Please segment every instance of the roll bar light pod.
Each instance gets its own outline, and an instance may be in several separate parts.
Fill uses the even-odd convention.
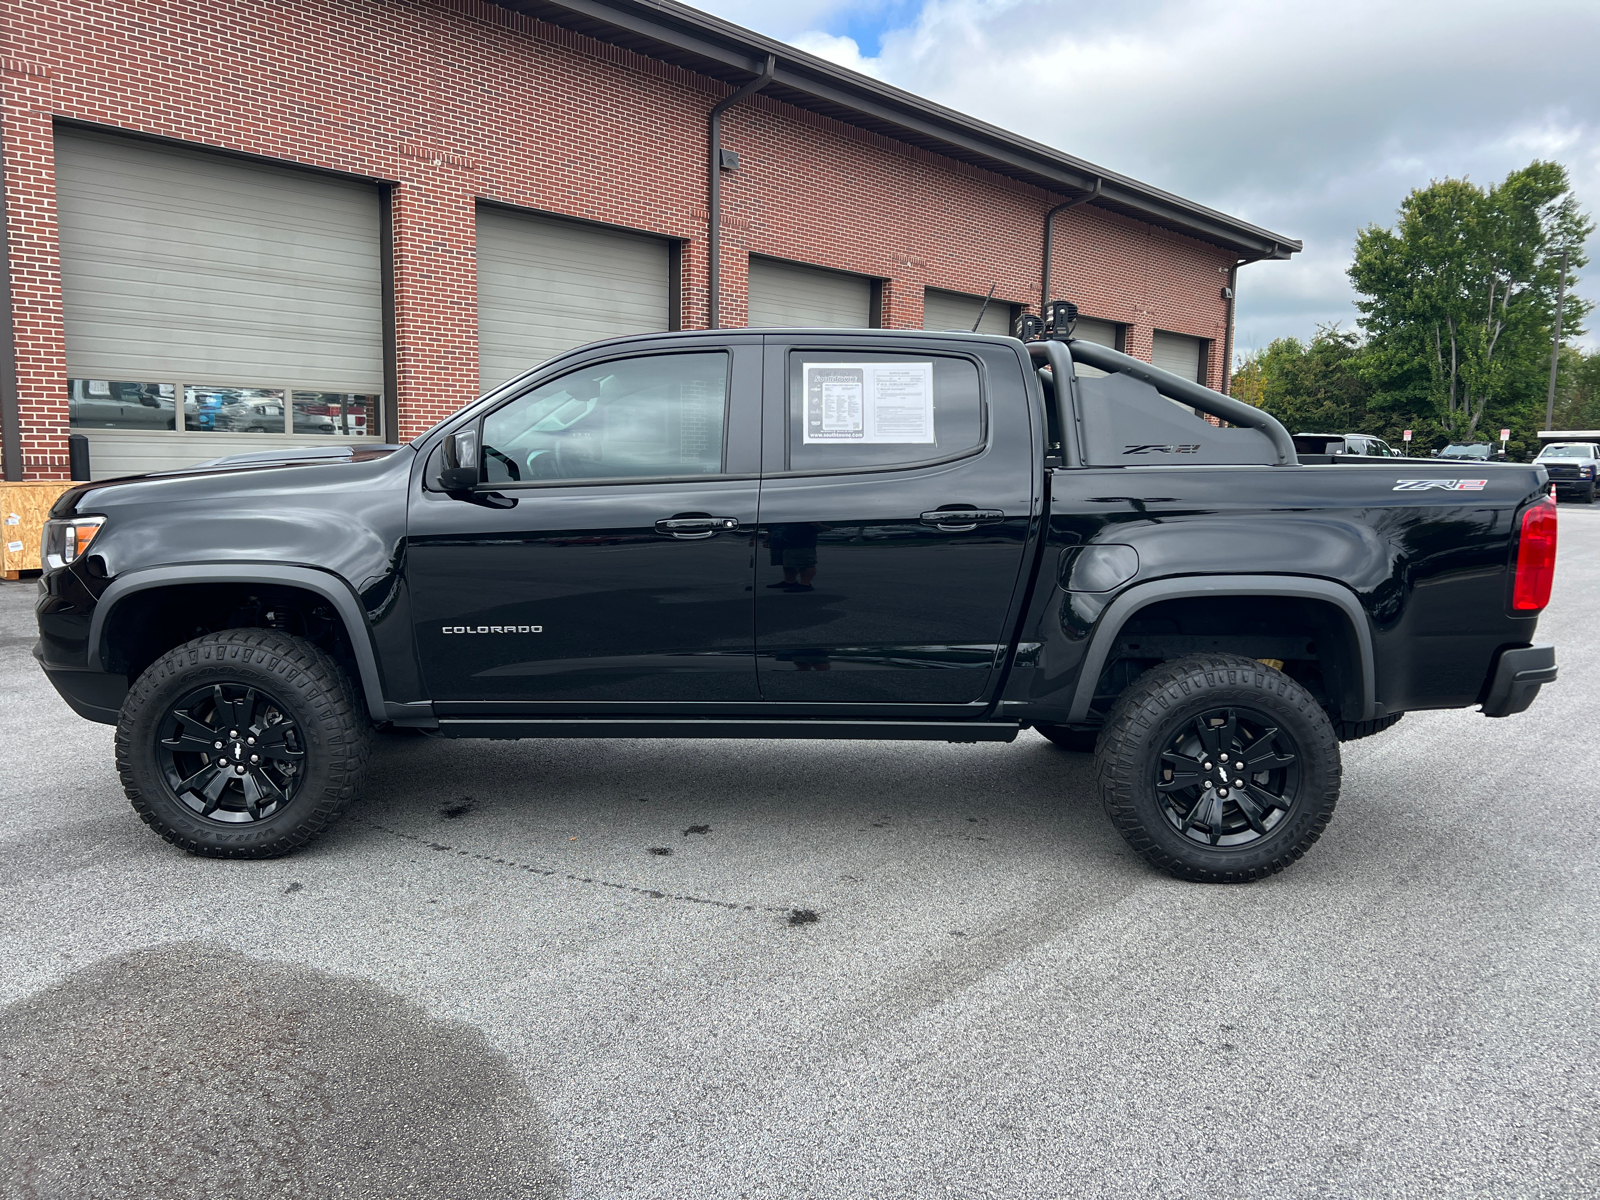
[[[1075,339],[1064,341],[1052,339],[1027,343],[1031,357],[1042,366],[1050,366],[1055,377],[1070,376],[1070,361],[1080,361],[1110,373],[1125,375],[1150,385],[1163,395],[1237,426],[1259,430],[1266,435],[1273,447],[1277,466],[1299,465],[1291,435],[1279,421],[1264,411],[1122,353],[1096,343]],[[1071,411],[1062,390],[1057,388],[1058,411],[1063,432],[1071,427]],[[1058,352],[1065,361],[1067,370],[1057,372],[1055,360]],[[1069,466],[1073,456],[1068,453]]]

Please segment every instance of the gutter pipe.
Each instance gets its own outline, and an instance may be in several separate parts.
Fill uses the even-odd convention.
[[[1235,313],[1237,290],[1237,276],[1239,263],[1237,262],[1230,267],[1228,278],[1228,291],[1223,359],[1222,384],[1221,390],[1224,395],[1231,395],[1232,358],[1234,337]]]
[[[762,71],[756,78],[713,106],[708,121],[708,329],[720,329],[720,178],[721,170],[720,121],[724,112],[762,89],[772,81],[776,70],[776,57],[768,54]]]
[[[0,150],[0,449],[3,453],[3,474],[6,481],[19,481],[23,479],[23,465],[21,451],[20,418],[11,279],[9,271],[9,239],[6,218],[5,176],[3,154]]]
[[[1080,197],[1066,201],[1049,210],[1044,219],[1043,246],[1043,259],[1039,314],[1043,318],[1049,299],[1051,272],[1053,252],[1053,223],[1056,216],[1062,211],[1091,201],[1101,195],[1104,182],[1103,178],[1096,178],[1092,189]]]

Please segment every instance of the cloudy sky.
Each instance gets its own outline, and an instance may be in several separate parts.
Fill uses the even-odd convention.
[[[1280,335],[1309,336],[1320,322],[1355,323],[1346,271],[1356,230],[1369,223],[1392,224],[1402,196],[1433,178],[1463,175],[1486,185],[1539,156],[1566,163],[1585,209],[1600,214],[1600,6],[1595,0],[1346,0],[1338,5],[1244,0],[1126,0],[1095,5],[1044,0],[693,0],[697,6],[986,120],[1305,242],[1305,251],[1287,263],[1261,263],[1240,271],[1239,349],[1259,348]],[[1597,261],[1577,290],[1600,302],[1599,237],[1589,248]],[[1600,310],[1588,324],[1600,331]]]

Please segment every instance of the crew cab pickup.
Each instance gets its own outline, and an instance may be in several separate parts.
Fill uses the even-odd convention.
[[[357,796],[374,733],[405,728],[451,738],[833,738],[1009,742],[1029,727],[1071,751],[1094,751],[1101,800],[1126,840],[1155,866],[1191,880],[1248,881],[1299,858],[1327,826],[1341,786],[1339,742],[1383,731],[1410,710],[1478,707],[1491,718],[1522,712],[1556,675],[1553,647],[1534,643],[1555,567],[1555,509],[1542,466],[1399,461],[1302,466],[1285,428],[1264,412],[1091,342],[881,330],[729,330],[642,336],[590,345],[551,360],[469,405],[405,446],[262,452],[162,474],[81,484],[62,495],[45,532],[37,656],[55,687],[81,717],[117,725],[116,762],[132,805],[162,837],[198,855],[267,858],[303,845]]]

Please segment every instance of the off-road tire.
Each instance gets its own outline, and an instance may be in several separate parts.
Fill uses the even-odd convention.
[[[1334,726],[1338,739],[1341,743],[1364,739],[1385,731],[1400,721],[1405,714],[1401,712],[1368,721],[1356,722],[1342,721],[1336,722]]]
[[[1587,486],[1583,493],[1583,503],[1591,505],[1595,502],[1596,490],[1597,486],[1595,482],[1591,481]]]
[[[1096,773],[1105,810],[1128,844],[1152,865],[1182,880],[1221,883],[1249,882],[1279,872],[1301,857],[1318,839],[1330,820],[1338,798],[1341,776],[1338,742],[1329,718],[1311,694],[1285,674],[1247,657],[1228,654],[1201,654],[1168,661],[1142,674],[1120,695],[1101,734],[1096,757]],[[1170,824],[1157,794],[1157,774],[1164,750],[1181,730],[1207,712],[1239,705],[1270,717],[1297,744],[1299,780],[1293,802],[1279,823],[1252,844],[1229,847],[1201,845]]]
[[[203,636],[167,652],[139,676],[122,706],[115,737],[116,764],[127,796],[138,815],[166,840],[192,854],[216,858],[259,859],[282,856],[306,844],[336,820],[358,793],[370,749],[371,727],[347,674],[327,655],[307,641],[271,630],[237,629]],[[278,811],[247,824],[226,825],[196,813],[178,798],[159,760],[160,726],[183,696],[212,685],[244,686],[271,694],[297,726],[304,753],[296,791]]]
[[[1098,730],[1076,730],[1064,725],[1048,723],[1035,723],[1033,728],[1056,746],[1064,750],[1076,753],[1094,754],[1098,738]]]

